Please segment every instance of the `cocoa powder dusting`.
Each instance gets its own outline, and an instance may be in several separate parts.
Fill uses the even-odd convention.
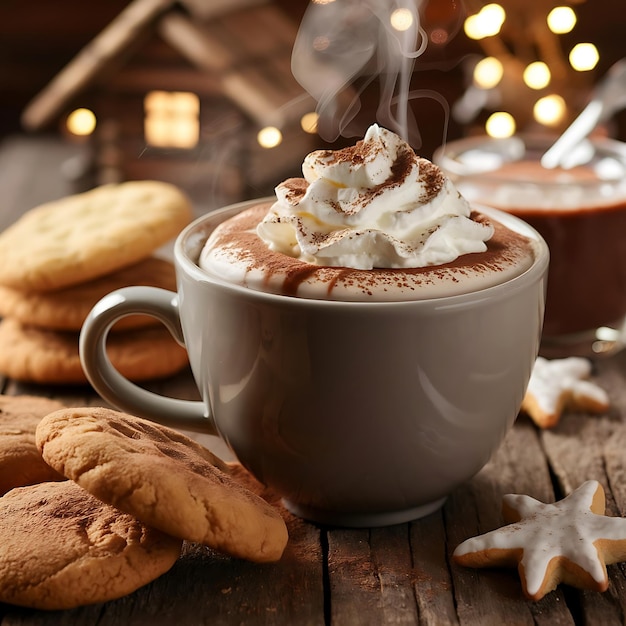
[[[376,154],[376,148],[372,144],[366,143],[362,140],[358,140],[355,145],[349,146],[335,151],[327,150],[322,150],[317,153],[322,160],[327,164],[348,163],[362,164]]]
[[[432,199],[441,192],[445,182],[445,178],[439,167],[425,159],[420,159],[419,162],[420,182],[424,185],[425,191],[425,196],[427,200]]]
[[[367,199],[367,203],[379,196],[387,190],[391,188],[401,186],[405,181],[411,170],[415,155],[410,148],[399,153],[391,168],[391,176],[385,181],[376,186],[371,189],[371,196]]]
[[[289,178],[282,183],[281,187],[286,190],[285,197],[286,201],[291,205],[295,205],[299,203],[302,198],[305,194],[308,187],[307,181],[303,178]]]

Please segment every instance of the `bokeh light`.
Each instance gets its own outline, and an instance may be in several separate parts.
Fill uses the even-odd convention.
[[[599,53],[595,45],[591,43],[579,43],[571,49],[569,56],[569,60],[572,67],[578,71],[589,71],[595,68],[599,60]]]
[[[547,17],[547,23],[550,30],[556,34],[563,34],[571,32],[577,21],[577,17],[573,9],[567,6],[558,6],[551,10]]]
[[[96,125],[96,116],[92,111],[86,108],[77,108],[68,115],[66,122],[66,126],[70,133],[79,136],[88,136],[94,132]]]
[[[550,83],[551,77],[551,73],[547,64],[541,61],[537,61],[529,64],[525,69],[523,73],[523,79],[525,84],[530,88],[538,90],[546,87]]]
[[[504,70],[503,66],[500,60],[495,57],[486,57],[477,63],[474,69],[473,78],[475,85],[484,89],[490,89],[496,86],[502,78]]]
[[[412,13],[409,9],[405,8],[398,8],[391,13],[390,18],[390,23],[392,27],[396,30],[401,32],[408,30],[412,26],[414,22],[414,18]]]
[[[257,140],[260,146],[264,148],[273,148],[279,145],[282,141],[282,135],[281,131],[277,128],[273,126],[267,126],[260,130],[257,135]]]
[[[317,112],[310,112],[303,115],[300,121],[301,128],[306,132],[312,134],[317,133],[317,126],[319,118]]]
[[[511,136],[515,133],[516,127],[515,120],[511,114],[507,112],[494,112],[487,120],[485,126],[485,131],[490,137],[497,138],[506,138]]]
[[[464,31],[468,38],[476,40],[481,39],[483,36],[480,26],[480,22],[477,15],[471,15],[466,18],[464,22]]]
[[[506,17],[506,13],[502,6],[496,3],[491,3],[486,5],[476,14],[469,16],[464,23],[464,29],[465,33],[469,38],[477,40],[483,38],[497,35],[500,31]]]
[[[539,99],[535,104],[533,108],[533,114],[537,122],[549,126],[553,126],[557,125],[564,119],[567,109],[565,101],[560,95],[552,94]]]

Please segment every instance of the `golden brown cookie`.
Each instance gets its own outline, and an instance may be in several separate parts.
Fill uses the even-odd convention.
[[[23,325],[13,319],[8,318],[0,321],[0,373],[19,381],[52,384],[83,384],[87,382],[80,361],[78,343],[78,333],[49,331]],[[107,342],[107,350],[112,364],[126,377],[135,381],[147,380],[173,375],[188,364],[187,352],[172,337],[163,326],[158,326],[120,332],[110,335]]]
[[[25,291],[49,291],[88,281],[134,263],[149,256],[158,248],[177,235],[192,218],[192,209],[189,201],[179,189],[170,184],[154,181],[131,181],[126,183],[108,185],[42,205],[29,211],[0,235],[0,284]]]
[[[155,257],[149,257],[137,263],[96,279],[66,288],[50,292],[28,292],[0,285],[0,316],[14,318],[23,324],[52,330],[79,331],[85,319],[93,307],[102,297],[119,288],[137,285],[158,287],[176,292],[176,282],[174,265],[169,261]],[[133,315],[122,318],[114,327],[114,331],[158,324],[151,316]]]
[[[529,416],[538,427],[545,429],[555,427],[564,411],[604,414],[610,407],[609,397],[603,389],[589,380],[591,373],[591,362],[587,359],[577,357],[549,360],[542,357],[537,357],[525,396],[520,409]]]
[[[276,561],[280,558],[287,542],[287,529],[279,513],[265,501],[242,486],[228,474],[227,466],[201,445],[176,431],[139,418],[105,408],[86,407],[66,409],[51,413],[39,424],[36,435],[37,444],[45,460],[53,467],[100,499],[171,535],[203,544],[230,555],[258,562]]]
[[[503,517],[509,525],[465,541],[454,550],[453,557],[456,563],[470,567],[496,567],[517,565],[524,593],[529,599],[538,600],[562,583],[604,592],[609,586],[606,565],[626,560],[626,518],[605,516],[605,497],[603,487],[596,481],[587,481],[560,502],[545,504],[525,495],[510,494],[503,497]]]
[[[47,398],[34,396],[14,396],[0,395],[0,496],[16,487],[25,486],[43,482],[65,480],[65,478],[45,463],[35,443],[35,430],[41,419],[49,413],[64,408],[61,403]]]
[[[145,526],[131,516],[103,503],[71,481],[45,483],[14,489],[0,499],[0,601],[38,609],[65,609],[117,599],[152,581],[170,569],[180,554],[182,541]]]

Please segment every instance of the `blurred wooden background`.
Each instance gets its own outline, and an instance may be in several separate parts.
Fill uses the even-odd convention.
[[[91,42],[130,4],[129,0],[0,0],[0,139],[13,137],[62,139],[61,116],[34,131],[24,127],[21,117],[28,104]],[[201,121],[205,137],[215,133],[213,144],[205,143],[201,158],[194,154],[194,171],[185,170],[191,191],[203,197],[213,193],[215,204],[271,192],[275,183],[290,175],[298,175],[302,156],[312,147],[325,147],[316,135],[291,141],[287,136],[283,146],[272,153],[264,152],[252,141],[235,132],[225,140],[225,129],[247,125],[248,135],[253,137],[249,116],[221,94],[206,75],[196,85],[205,89],[211,104]],[[418,120],[422,143],[417,151],[428,158],[443,141],[459,137],[468,130],[446,115],[441,100],[450,106],[460,98],[469,83],[464,61],[473,55],[485,55],[478,43],[465,37],[462,31],[462,18],[482,3],[477,0],[423,0],[420,5],[423,25],[429,33],[440,27],[451,34],[445,45],[429,44],[427,51],[416,63],[412,87],[438,94],[439,98],[418,98],[411,105]],[[617,0],[573,0],[579,20],[574,33],[561,36],[564,47],[579,41],[592,41],[600,50],[600,61],[593,73],[599,77],[626,52],[623,40],[626,14]],[[150,70],[138,65],[133,73],[117,79],[118,85],[125,80],[127,85],[142,75],[148,83],[161,69],[177,75],[181,85],[187,75],[192,84],[195,79],[189,68],[189,59],[182,59],[168,42],[161,41],[149,49],[152,56],[139,52],[139,63],[152,58]],[[134,164],[131,177],[169,176],[177,183],[177,163],[161,155],[152,161],[147,150]],[[259,0],[260,4],[273,5],[290,25],[289,33],[295,33],[308,5],[308,0]],[[360,115],[364,129],[374,118],[379,95],[374,84],[363,95],[363,109]],[[247,0],[187,0],[199,7],[215,8],[221,6],[233,11]],[[246,21],[244,8],[240,20],[242,36],[267,37],[253,16]],[[626,118],[623,112],[614,119],[610,132],[617,138],[626,139]],[[246,70],[244,57],[235,55],[237,70],[252,75],[258,70],[253,59]],[[99,78],[101,85],[115,78],[116,66],[114,62]],[[289,48],[286,44],[279,62],[288,72]],[[140,46],[140,40],[130,42],[126,54],[133,55]],[[215,176],[208,164],[219,162],[221,176]],[[507,0],[509,5],[525,6],[523,0]],[[538,4],[554,5],[556,0],[539,0]],[[221,187],[215,190],[215,178],[219,179]],[[79,178],[81,173],[76,170],[72,176]],[[353,143],[353,138],[338,143]],[[228,142],[228,155],[223,156]],[[250,10],[258,4],[253,1]]]

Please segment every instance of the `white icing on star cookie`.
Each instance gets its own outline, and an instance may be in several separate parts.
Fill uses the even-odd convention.
[[[503,516],[509,525],[465,541],[458,546],[452,555],[456,563],[470,567],[513,566],[517,564],[524,594],[530,599],[538,600],[562,583],[604,592],[609,584],[606,565],[626,560],[626,518],[605,516],[605,497],[603,487],[596,481],[587,481],[560,502],[546,504],[525,495],[510,494],[503,497]]]
[[[610,402],[607,394],[602,388],[588,380],[591,374],[591,364],[589,360],[578,357],[570,357],[562,359],[548,360],[542,357],[537,357],[521,408],[540,428],[551,428],[557,424],[564,410],[604,413],[608,410]]]

